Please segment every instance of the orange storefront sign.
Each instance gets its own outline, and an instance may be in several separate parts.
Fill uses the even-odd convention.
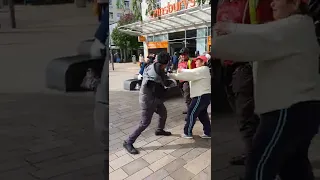
[[[153,49],[164,48],[168,48],[168,41],[163,41],[159,42],[148,42],[147,45],[148,49]]]
[[[167,6],[163,7],[164,8],[159,8],[153,11],[151,15],[154,17],[158,17],[164,15],[179,11],[182,9],[182,4],[185,8],[186,9],[192,7],[194,7],[196,5],[196,1],[194,0],[182,0],[180,1],[172,4],[168,3]]]
[[[210,51],[211,51],[210,46],[211,48],[211,36],[208,36],[207,39],[207,50]]]
[[[147,39],[143,36],[138,36],[138,42],[145,42],[146,40]]]

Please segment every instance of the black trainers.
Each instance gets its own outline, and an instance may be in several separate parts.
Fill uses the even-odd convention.
[[[232,165],[241,165],[239,166],[245,165],[246,156],[244,155],[240,155],[242,156],[237,156],[232,158],[229,163]]]
[[[186,110],[181,113],[183,114],[187,114],[187,110]]]
[[[172,133],[167,131],[161,130],[156,130],[155,133],[156,136],[170,136],[171,134]]]
[[[131,154],[139,154],[139,151],[131,144],[129,144],[125,141],[124,140],[123,147]]]

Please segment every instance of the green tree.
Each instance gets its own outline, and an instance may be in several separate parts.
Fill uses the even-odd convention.
[[[122,16],[121,16],[119,22],[118,20],[117,26],[112,32],[111,37],[114,44],[115,45],[120,48],[120,49],[122,53],[120,54],[125,54],[121,57],[123,57],[125,61],[127,58],[127,51],[128,49],[132,51],[138,50],[139,47],[143,45],[142,44],[141,42],[138,42],[138,40],[137,36],[135,36],[129,35],[120,31],[118,27],[121,26],[135,22],[136,20],[133,14],[131,13],[129,13]]]

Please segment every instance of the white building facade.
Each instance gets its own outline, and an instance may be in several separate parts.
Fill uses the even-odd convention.
[[[146,55],[150,53],[157,53],[161,51],[166,51],[172,54],[179,51],[183,46],[189,48],[191,56],[195,57],[195,53],[197,50],[201,54],[206,51],[209,51],[211,46],[211,6],[207,3],[199,5],[196,0],[159,0],[156,2],[158,7],[148,12],[147,9],[148,6],[145,0],[143,0],[141,5],[142,13],[142,22],[138,22],[120,27],[120,30],[129,34],[138,36],[139,41],[143,42],[144,46],[144,54]]]
[[[132,6],[132,0],[120,0],[118,1],[122,3],[121,7],[117,7],[117,4],[118,0],[109,0],[109,20],[110,24],[116,23],[124,13],[126,13],[131,12]]]

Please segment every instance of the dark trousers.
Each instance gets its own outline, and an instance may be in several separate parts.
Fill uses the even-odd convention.
[[[100,23],[101,19],[102,21],[102,17],[104,13],[108,13],[107,7],[108,9],[108,3],[98,3],[99,11],[98,19]]]
[[[165,127],[165,125],[167,117],[167,111],[163,101],[160,100],[156,98],[152,98],[154,99],[150,99],[151,103],[150,102],[146,102],[142,103],[141,104],[142,109],[141,120],[137,128],[129,137],[126,142],[130,144],[133,144],[140,135],[150,124],[154,113],[157,113],[159,116],[158,130],[163,130]]]
[[[308,151],[311,141],[318,131],[320,120],[320,101],[310,101],[296,104],[287,109],[283,109],[261,114],[261,120],[255,136],[253,140],[252,148],[247,158],[245,180],[274,180],[277,174],[280,176],[281,180],[314,180],[312,169],[308,156]]]
[[[177,63],[173,63],[172,68],[172,70],[177,70],[178,64]]]
[[[190,93],[190,89],[189,82],[187,81],[185,82],[183,82],[182,86],[183,96],[187,107],[189,106],[191,102]]]
[[[233,93],[236,112],[238,119],[238,124],[241,135],[245,145],[245,155],[250,149],[252,144],[252,140],[256,132],[256,130],[259,124],[259,118],[254,112],[254,106],[253,83],[253,75],[251,66],[249,64],[245,65],[241,65],[234,70],[232,77],[232,89]]]
[[[186,123],[184,127],[184,133],[187,135],[192,136],[192,131],[194,126],[196,122],[196,119],[199,118],[199,120],[203,125],[204,134],[208,135],[209,137],[211,134],[211,128],[209,116],[207,110],[211,100],[211,94],[204,94],[204,95],[197,97],[192,98],[192,100],[189,106],[188,111],[186,118]]]

